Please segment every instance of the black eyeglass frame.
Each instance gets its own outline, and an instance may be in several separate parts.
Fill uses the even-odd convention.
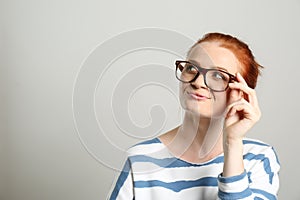
[[[227,90],[230,82],[237,81],[237,80],[236,76],[233,75],[226,71],[218,69],[208,69],[200,67],[197,65],[188,61],[178,60],[175,61],[176,68],[175,75],[178,80],[185,83],[190,83],[195,81],[199,76],[202,72],[204,78],[204,82],[207,87],[211,90],[217,92],[222,92]],[[229,75],[229,80],[227,85],[225,89],[221,90],[215,90],[209,87],[206,82],[206,73],[209,71],[217,71],[228,74],[226,75]],[[193,79],[189,81],[184,81],[180,79],[177,75],[177,71],[180,63],[187,63],[192,65],[197,68],[197,73]],[[179,70],[181,71],[180,68]]]

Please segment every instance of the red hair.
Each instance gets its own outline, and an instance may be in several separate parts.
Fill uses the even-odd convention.
[[[249,87],[253,88],[253,90],[256,86],[258,75],[260,75],[260,71],[263,67],[255,61],[255,59],[251,51],[246,43],[245,43],[233,36],[221,33],[209,33],[205,35],[193,45],[190,49],[188,53],[188,55],[192,48],[199,44],[203,42],[216,42],[220,44],[220,47],[223,47],[231,51],[236,57],[240,63],[243,67],[240,70],[241,75],[243,76]]]

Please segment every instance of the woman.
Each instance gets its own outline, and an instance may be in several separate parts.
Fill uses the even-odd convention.
[[[185,111],[183,121],[181,125],[156,138],[138,144],[130,148],[128,158],[112,192],[110,199],[134,200],[183,199],[194,200],[205,199],[277,199],[277,194],[279,187],[279,179],[278,174],[280,166],[275,153],[272,147],[260,141],[246,138],[245,136],[248,131],[259,119],[261,114],[256,94],[254,90],[261,67],[255,60],[251,51],[246,44],[234,37],[220,33],[208,33],[193,46],[188,53],[186,61],[176,61],[176,77],[180,82],[179,93],[181,105]]]

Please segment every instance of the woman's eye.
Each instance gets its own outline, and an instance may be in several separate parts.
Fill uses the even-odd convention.
[[[185,67],[185,71],[189,73],[197,73],[197,70],[192,66],[194,65],[188,65]]]
[[[221,80],[226,80],[226,79],[225,75],[221,72],[216,71],[216,72],[213,73],[213,77],[216,79]]]

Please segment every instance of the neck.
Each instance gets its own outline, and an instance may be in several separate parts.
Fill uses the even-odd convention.
[[[179,148],[181,152],[185,152],[188,154],[194,154],[194,156],[201,160],[201,159],[205,160],[215,156],[219,154],[223,151],[222,144],[222,136],[223,122],[223,118],[209,118],[200,116],[196,116],[192,113],[186,112],[184,118],[182,125],[178,128],[175,140],[173,140],[174,144]]]

